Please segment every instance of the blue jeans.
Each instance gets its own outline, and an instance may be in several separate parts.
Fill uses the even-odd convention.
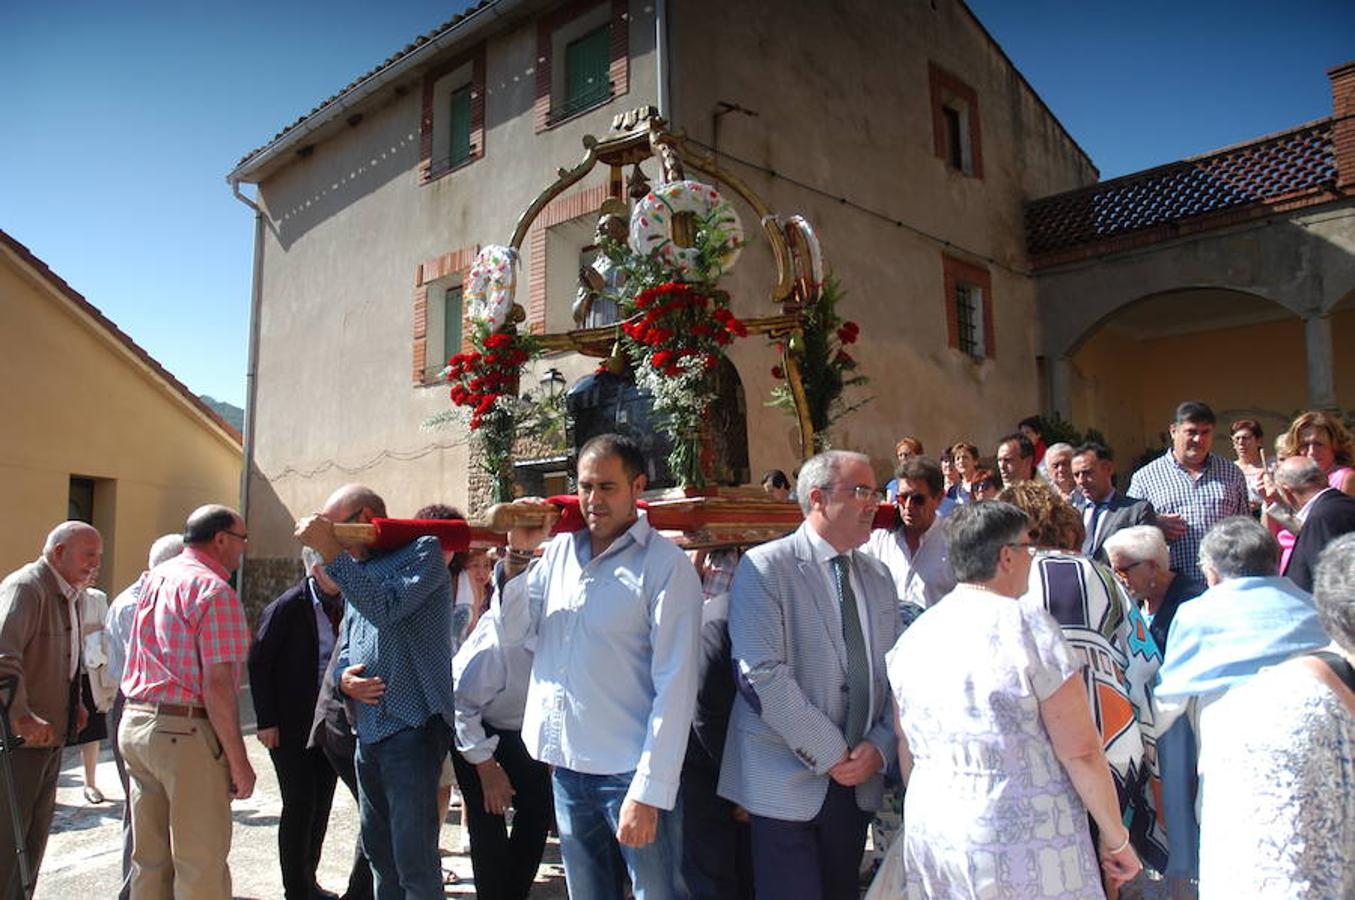
[[[635,773],[592,775],[557,767],[553,773],[555,810],[569,893],[572,900],[621,900],[624,896],[624,876],[629,873],[635,900],[684,900],[688,895],[681,873],[682,850],[680,810],[659,811],[656,840],[642,849],[622,846],[615,838],[621,808]]]
[[[444,896],[438,842],[440,825],[436,797],[442,762],[449,750],[450,730],[444,719],[435,715],[419,728],[407,728],[375,743],[358,742],[356,757],[362,842],[373,871],[376,900],[441,900]]]

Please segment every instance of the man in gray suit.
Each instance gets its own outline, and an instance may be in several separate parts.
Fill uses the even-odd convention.
[[[1103,546],[1106,539],[1117,531],[1131,526],[1159,524],[1152,504],[1147,500],[1130,498],[1116,491],[1114,484],[1115,468],[1112,451],[1104,445],[1096,442],[1087,442],[1075,449],[1072,464],[1072,473],[1081,495],[1078,507],[1083,516],[1085,536],[1082,552],[1086,556],[1108,564]]]
[[[857,551],[869,536],[880,496],[868,456],[831,450],[804,463],[797,492],[807,520],[793,535],[751,549],[737,568],[732,587],[729,630],[739,689],[729,727],[718,792],[751,814],[755,888],[758,897],[794,897],[798,900],[854,900],[868,820],[882,800],[883,771],[896,754],[884,657],[901,631],[894,584],[881,563]]]

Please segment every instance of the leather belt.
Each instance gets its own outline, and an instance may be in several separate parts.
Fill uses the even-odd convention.
[[[160,703],[132,700],[128,700],[126,704],[127,709],[146,711],[160,715],[202,719],[207,719],[208,715],[205,707],[165,703]]]

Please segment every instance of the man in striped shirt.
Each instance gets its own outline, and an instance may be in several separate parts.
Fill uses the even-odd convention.
[[[1250,514],[1245,478],[1235,464],[1211,452],[1216,417],[1209,405],[1196,401],[1185,401],[1177,407],[1174,423],[1170,427],[1172,446],[1170,451],[1134,472],[1128,491],[1130,498],[1149,500],[1157,514],[1157,523],[1169,545],[1172,570],[1193,580],[1202,580],[1198,557],[1201,540],[1214,524],[1230,516]]]
[[[133,842],[133,897],[145,898],[199,897],[226,900],[232,896],[228,858],[231,836],[230,800],[250,797],[256,779],[240,733],[237,698],[242,666],[249,654],[250,634],[240,601],[226,579],[239,566],[248,538],[244,521],[229,507],[209,504],[194,511],[186,522],[183,553],[153,568],[146,576],[136,607],[121,688],[126,698],[118,739],[131,782]]]

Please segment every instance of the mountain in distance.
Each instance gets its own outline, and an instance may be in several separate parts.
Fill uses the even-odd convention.
[[[234,405],[224,401],[220,401],[208,395],[199,395],[199,399],[231,425],[238,431],[243,432],[244,418],[244,410]]]

